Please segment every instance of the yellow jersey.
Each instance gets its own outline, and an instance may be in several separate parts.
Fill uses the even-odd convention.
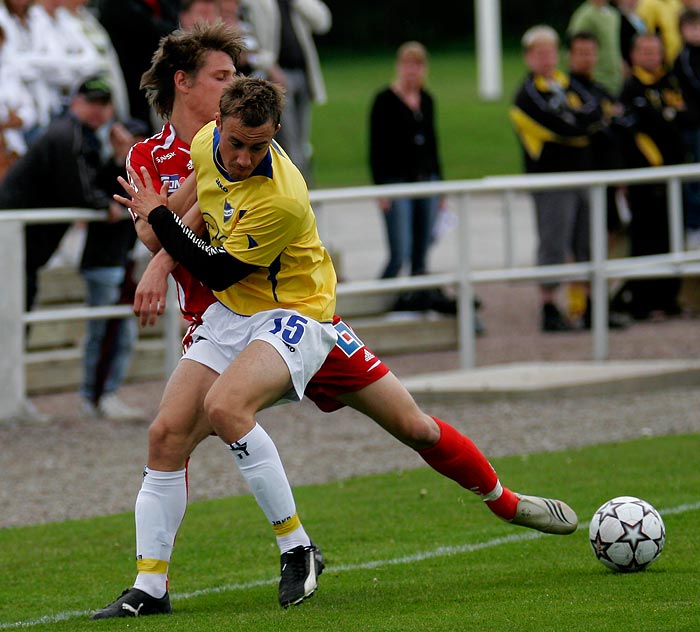
[[[263,160],[250,177],[240,181],[232,180],[222,165],[219,156],[220,135],[215,122],[211,122],[197,133],[191,144],[191,156],[196,174],[198,202],[209,233],[212,246],[222,247],[235,258],[245,263],[260,266],[257,270],[225,290],[214,292],[219,301],[236,313],[247,315],[278,308],[290,309],[321,322],[332,320],[335,309],[337,279],[332,262],[318,235],[315,217],[309,201],[308,189],[302,175],[274,139]]]

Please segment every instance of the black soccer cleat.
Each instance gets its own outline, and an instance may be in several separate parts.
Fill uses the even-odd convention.
[[[325,566],[323,555],[319,548],[312,543],[309,547],[300,545],[281,555],[281,575],[279,585],[279,603],[284,608],[299,604],[306,599],[312,596],[317,588],[317,578],[322,572]]]
[[[125,590],[118,599],[103,608],[93,613],[90,618],[92,620],[125,617],[134,617],[161,614],[170,614],[172,610],[168,592],[161,598],[156,598],[151,596],[137,588],[131,588]]]

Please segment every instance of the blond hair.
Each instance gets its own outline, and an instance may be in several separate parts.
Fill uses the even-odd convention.
[[[400,45],[397,51],[396,60],[401,61],[406,58],[412,58],[420,62],[425,63],[427,62],[428,55],[426,47],[418,41],[409,41]]]
[[[559,45],[559,37],[556,31],[551,27],[547,25],[537,25],[528,29],[523,35],[521,39],[521,45],[524,52],[526,52],[536,44],[547,43],[557,46]]]

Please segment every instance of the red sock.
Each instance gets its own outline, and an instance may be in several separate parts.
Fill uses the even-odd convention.
[[[496,472],[484,455],[470,439],[445,422],[433,417],[440,428],[441,434],[439,441],[432,447],[417,452],[433,469],[455,481],[463,487],[481,496],[485,496],[497,491],[500,485]],[[493,513],[506,520],[514,518],[518,497],[509,490],[502,487],[502,493],[492,500],[487,500],[486,504]]]

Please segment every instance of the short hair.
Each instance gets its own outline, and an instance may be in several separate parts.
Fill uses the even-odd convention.
[[[682,28],[687,25],[696,24],[700,23],[700,11],[693,9],[687,9],[682,12],[679,18],[679,28]]]
[[[579,41],[589,41],[593,42],[597,45],[599,45],[599,40],[597,36],[593,33],[589,31],[580,31],[575,33],[569,34],[566,39],[567,50],[571,51],[574,42]]]
[[[174,76],[177,71],[181,71],[194,78],[204,65],[206,53],[212,51],[221,51],[228,55],[235,65],[243,49],[242,40],[232,26],[218,21],[212,24],[198,22],[189,30],[179,29],[162,38],[156,51],[153,56],[150,68],[141,77],[140,88],[145,91],[148,102],[158,114],[167,118],[172,112],[175,97]]]
[[[396,60],[399,61],[409,57],[414,59],[421,63],[427,63],[428,55],[426,47],[418,41],[407,41],[399,46],[396,56]]]
[[[537,25],[528,29],[523,35],[521,39],[521,45],[524,52],[526,52],[535,45],[539,43],[551,43],[558,47],[560,39],[556,31],[551,27],[547,25]]]
[[[260,127],[271,120],[275,127],[279,124],[284,103],[284,90],[277,84],[261,78],[249,77],[236,77],[233,82],[225,90],[220,101],[220,116],[222,120],[228,117],[239,118],[245,127]]]

